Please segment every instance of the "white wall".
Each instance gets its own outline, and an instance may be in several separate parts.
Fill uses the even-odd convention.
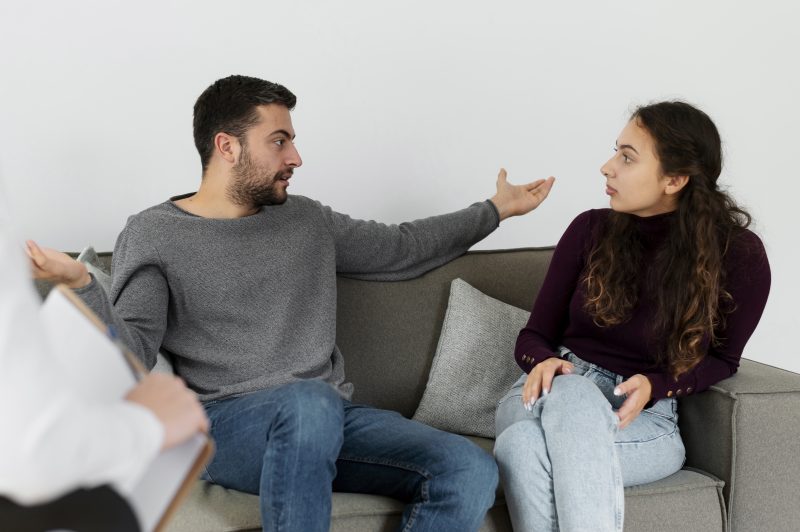
[[[496,171],[502,164],[516,183],[555,174],[558,179],[550,200],[531,216],[509,221],[477,247],[483,249],[554,244],[570,220],[581,211],[608,203],[598,168],[607,157],[632,105],[677,96],[698,104],[715,119],[726,142],[725,182],[754,215],[773,265],[773,286],[768,307],[745,356],[800,372],[800,351],[792,333],[800,329],[796,204],[799,190],[796,157],[800,139],[798,3],[779,0],[752,2],[446,2],[442,1],[236,2],[3,1],[0,12],[0,165],[22,232],[49,246],[76,251],[88,243],[110,250],[128,215],[198,185],[200,168],[190,135],[193,100],[215,79],[236,72],[284,83],[299,96],[294,121],[304,165],[293,180],[291,192],[312,196],[354,216],[395,222],[451,210],[491,195]]]

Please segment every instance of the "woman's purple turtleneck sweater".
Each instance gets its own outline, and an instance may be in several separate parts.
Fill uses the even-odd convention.
[[[616,326],[598,327],[584,310],[584,291],[581,280],[596,227],[603,222],[611,211],[604,209],[584,212],[571,223],[556,247],[549,269],[526,326],[520,333],[516,344],[515,357],[521,368],[527,373],[539,362],[556,355],[555,350],[559,345],[564,345],[585,361],[596,364],[627,378],[635,374],[644,374],[652,382],[652,399],[685,395],[699,392],[736,372],[743,349],[761,317],[769,291],[771,278],[768,260],[761,240],[748,229],[734,238],[724,259],[726,274],[725,288],[733,298],[735,310],[726,316],[724,328],[719,328],[714,332],[721,345],[707,347],[707,354],[694,369],[680,376],[677,381],[664,369],[654,365],[652,358],[654,348],[651,329],[656,310],[656,301],[643,292],[629,321]],[[666,238],[670,225],[677,220],[675,212],[636,219],[645,247],[645,265],[650,264],[649,258]]]

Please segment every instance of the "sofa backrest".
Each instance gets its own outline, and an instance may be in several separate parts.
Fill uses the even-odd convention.
[[[553,248],[529,248],[500,251],[483,251],[471,252],[416,279],[396,282],[377,282],[338,278],[337,344],[344,356],[346,377],[355,384],[354,401],[397,411],[409,417],[414,413],[423,394],[446,310],[451,280],[460,278],[489,296],[530,311],[549,264]]]
[[[397,411],[409,417],[414,413],[423,394],[442,325],[452,280],[460,278],[489,296],[527,310],[531,308],[551,259],[553,247],[470,252],[413,280],[393,282],[362,281],[339,277],[338,282],[337,343],[344,356],[346,377],[355,386],[354,401]],[[98,253],[103,268],[110,272],[111,253]],[[43,297],[52,286],[48,283],[37,282],[37,288]]]

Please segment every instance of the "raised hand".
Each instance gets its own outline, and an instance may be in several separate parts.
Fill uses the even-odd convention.
[[[34,241],[28,240],[26,244],[26,251],[31,263],[31,270],[34,278],[64,284],[73,289],[85,286],[91,282],[91,278],[85,266],[64,253],[48,248],[40,248]]]
[[[524,215],[538,207],[547,197],[553,185],[555,178],[551,176],[546,179],[540,179],[524,185],[513,185],[508,182],[506,170],[501,168],[499,172],[496,185],[497,193],[491,199],[500,214],[500,221],[512,216]]]

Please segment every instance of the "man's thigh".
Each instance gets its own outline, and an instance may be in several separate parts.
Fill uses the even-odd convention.
[[[421,423],[407,419],[398,413],[345,402],[344,443],[336,464],[337,474],[333,486],[333,491],[387,495],[408,503],[417,495],[421,483],[455,467],[462,466],[473,457],[485,452],[463,437],[435,429]]]
[[[270,442],[294,446],[298,442],[318,438],[340,438],[343,424],[343,400],[327,383],[312,380],[293,383],[267,390],[260,391],[205,405],[211,424],[211,434],[215,441],[216,449],[213,459],[206,469],[205,478],[219,484],[252,493],[259,493],[260,483],[266,450]]]

